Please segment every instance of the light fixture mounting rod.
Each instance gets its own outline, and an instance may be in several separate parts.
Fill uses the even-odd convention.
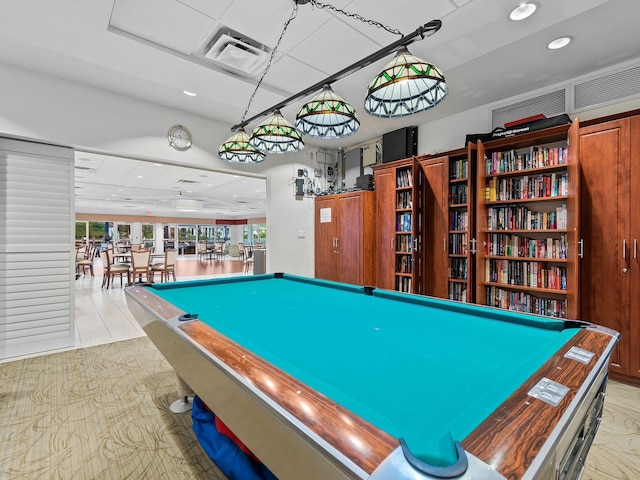
[[[407,46],[434,34],[441,28],[442,24],[441,20],[433,20],[419,27],[413,32],[380,49],[368,56],[307,88],[293,95],[279,103],[231,127],[233,131],[245,126],[257,119],[282,108],[299,99],[319,90],[326,84],[331,84],[381,59],[402,46]]]

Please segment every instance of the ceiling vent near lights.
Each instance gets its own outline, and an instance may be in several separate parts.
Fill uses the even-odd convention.
[[[204,52],[204,57],[215,62],[232,69],[254,77],[263,72],[269,59],[270,53],[266,47],[261,45],[257,46],[242,38],[232,32],[227,32],[215,37],[210,47]]]

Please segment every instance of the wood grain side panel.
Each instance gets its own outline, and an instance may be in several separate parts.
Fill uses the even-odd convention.
[[[153,293],[153,291],[145,287],[139,285],[135,286],[126,287],[127,293],[136,298],[143,304],[149,307],[154,312],[165,320],[185,313],[184,311],[177,308],[170,303],[164,300]]]
[[[395,289],[395,214],[396,210],[395,191],[396,181],[394,168],[374,171],[375,191],[375,213],[376,223],[375,246],[376,257],[375,268],[375,285],[380,288],[391,290]]]
[[[630,131],[631,143],[629,161],[630,190],[632,198],[630,202],[630,247],[629,264],[630,290],[629,315],[629,332],[630,344],[629,373],[636,379],[635,383],[640,385],[640,208],[636,197],[640,191],[640,116],[635,116],[630,119],[631,124]]]
[[[586,380],[601,354],[605,352],[612,338],[609,334],[594,330],[582,330],[561,349],[477,428],[462,443],[466,450],[482,460],[508,479],[520,479],[540,452],[544,443],[550,436],[580,387]],[[544,377],[571,388],[556,408],[542,401],[529,396],[528,392]],[[573,346],[597,353],[588,365],[564,357],[565,353]]]
[[[199,321],[193,321],[179,327],[188,337],[228,366],[244,379],[271,399],[369,474],[399,445],[397,440],[284,372],[278,369]]]
[[[448,183],[449,157],[440,157],[434,159],[422,160],[420,163],[425,175],[423,215],[424,221],[424,234],[422,242],[422,251],[424,260],[423,267],[423,294],[448,299],[448,279],[449,275],[448,256]]]
[[[621,339],[612,357],[611,371],[628,375],[629,330],[627,306],[629,289],[628,276],[622,273],[622,253],[623,239],[628,229],[629,216],[625,206],[629,202],[625,195],[629,187],[629,174],[619,165],[629,159],[629,120],[625,119],[580,129],[581,211],[580,230],[584,243],[584,257],[580,264],[581,319],[611,328],[621,333]]]

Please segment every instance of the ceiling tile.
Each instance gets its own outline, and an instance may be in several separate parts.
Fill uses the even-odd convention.
[[[181,3],[171,0],[116,0],[110,21],[110,25],[135,35],[185,54],[190,54],[198,48],[205,39],[213,30],[217,22],[213,19]]]
[[[303,42],[292,50],[289,55],[303,62],[310,63],[321,70],[334,73],[346,67],[377,50],[378,46],[372,44],[371,40],[344,23],[334,18],[325,24],[321,30],[317,30]]]
[[[223,14],[229,6],[235,0],[218,0],[214,1],[210,0],[175,0],[179,3],[181,3],[214,19],[220,19]]]

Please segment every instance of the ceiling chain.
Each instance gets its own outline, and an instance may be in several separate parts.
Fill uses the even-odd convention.
[[[241,122],[241,125],[244,121],[252,103],[256,94],[262,83],[271,66],[272,62],[281,42],[284,35],[288,27],[292,20],[296,18],[298,10],[298,3],[294,1],[294,6],[292,11],[288,19],[285,23],[282,31],[278,40],[276,44],[272,50],[267,64],[252,94],[250,98],[247,106],[242,116],[240,124]]]
[[[367,19],[359,14],[347,12],[334,6],[329,4],[325,4],[316,0],[309,0],[309,3],[321,9],[325,8],[349,17],[354,18],[360,21],[383,29],[391,33],[398,35],[403,36],[403,34],[399,29],[394,29],[379,22],[373,20]]]

